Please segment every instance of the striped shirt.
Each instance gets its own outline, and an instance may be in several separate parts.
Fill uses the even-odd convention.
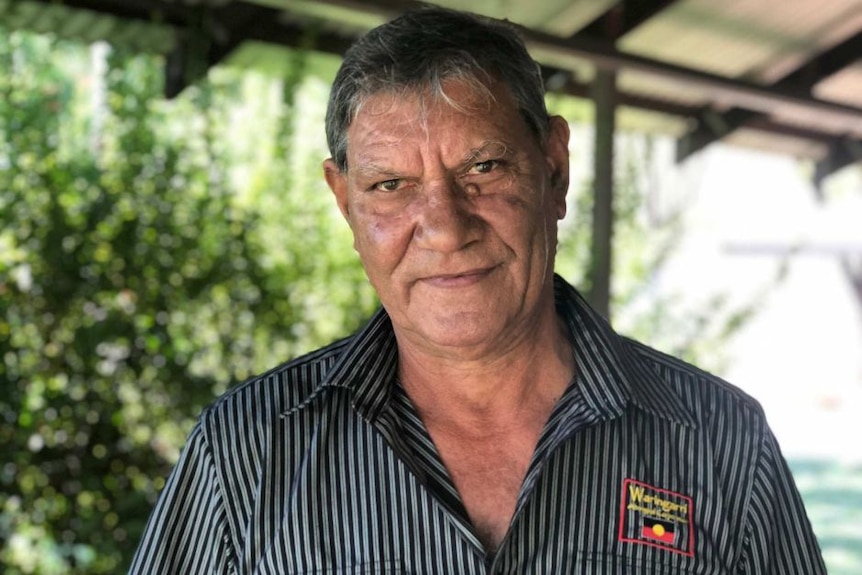
[[[381,309],[358,334],[279,367],[228,392],[202,414],[152,514],[131,569],[134,574],[459,574],[506,574],[755,573],[816,575],[825,572],[818,545],[789,471],[758,404],[736,388],[687,364],[617,335],[559,276],[555,283],[557,311],[571,331],[578,375],[555,407],[541,435],[520,492],[509,530],[493,557],[484,552],[455,487],[410,400],[397,381],[397,347],[390,320]]]

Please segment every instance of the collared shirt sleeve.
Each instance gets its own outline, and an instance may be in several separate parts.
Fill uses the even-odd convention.
[[[818,543],[806,514],[802,501],[787,464],[772,433],[767,429],[762,442],[762,449],[756,469],[747,513],[745,534],[737,572],[744,575],[757,574],[812,575],[827,574]]]
[[[130,570],[129,575],[149,575],[195,573],[226,575],[234,573],[228,526],[222,493],[220,489],[212,452],[200,423],[191,433],[181,456],[160,496],[146,527]]]

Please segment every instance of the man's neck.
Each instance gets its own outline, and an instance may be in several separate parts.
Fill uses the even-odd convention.
[[[482,433],[492,432],[498,426],[509,428],[512,421],[539,418],[543,425],[552,408],[574,376],[574,356],[566,330],[557,319],[552,327],[538,333],[504,355],[464,359],[425,354],[399,342],[399,375],[404,388],[426,425],[433,423],[460,428],[464,433],[473,429]]]

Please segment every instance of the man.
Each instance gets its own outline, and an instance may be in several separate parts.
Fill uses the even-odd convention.
[[[562,573],[824,573],[819,551],[794,484],[758,405],[738,390],[694,368],[616,335],[553,270],[559,220],[565,215],[568,180],[568,128],[563,118],[547,116],[539,72],[515,33],[503,24],[437,8],[412,12],[369,33],[349,51],[334,84],[326,121],[332,158],[324,163],[325,177],[354,235],[354,246],[384,306],[360,333],[282,366],[229,392],[202,415],[157,505],[132,568],[133,573],[275,574],[280,573],[554,574]]]

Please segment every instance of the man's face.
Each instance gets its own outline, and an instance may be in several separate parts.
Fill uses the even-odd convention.
[[[433,354],[481,357],[483,353],[504,348],[530,331],[553,306],[552,279],[558,220],[565,215],[565,195],[568,183],[568,127],[560,117],[552,119],[549,140],[541,145],[519,113],[507,89],[498,84],[490,86],[495,99],[459,80],[443,84],[454,105],[438,97],[380,94],[367,100],[348,129],[348,170],[341,174],[330,159],[324,164],[326,178],[354,234],[354,246],[399,336]]]

